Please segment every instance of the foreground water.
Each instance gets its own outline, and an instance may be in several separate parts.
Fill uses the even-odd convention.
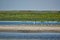
[[[60,39],[0,39],[1,40],[60,40]]]
[[[60,40],[60,33],[45,33],[47,32],[43,33],[23,33],[11,32],[0,32],[0,40]],[[29,21],[25,22],[21,21],[0,21],[0,25],[14,25],[27,24],[51,24],[55,25],[56,24],[60,25],[60,22],[35,22]]]
[[[53,24],[57,25],[56,24],[60,25],[60,22],[54,21],[47,21],[49,22],[46,21],[42,22],[38,21],[34,22],[36,21],[0,21],[0,25],[15,25],[26,24],[40,24],[38,25],[42,24],[46,24],[44,25],[48,24],[52,24],[55,25]]]
[[[60,40],[60,33],[23,33],[11,32],[0,32],[0,40]]]

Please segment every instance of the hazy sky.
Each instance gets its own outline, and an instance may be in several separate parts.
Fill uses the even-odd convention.
[[[0,0],[0,10],[60,10],[60,0]]]

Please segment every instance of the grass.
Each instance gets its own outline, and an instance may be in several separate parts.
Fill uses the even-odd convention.
[[[60,21],[60,11],[0,11],[0,21]]]

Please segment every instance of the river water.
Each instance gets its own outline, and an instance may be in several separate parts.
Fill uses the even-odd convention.
[[[60,40],[60,33],[49,33],[43,32],[45,33],[25,33],[13,32],[0,32],[0,40]],[[27,24],[40,24],[38,25],[43,24],[49,24],[56,25],[54,24],[60,25],[60,22],[38,22],[28,21],[24,22],[26,21],[0,21],[0,25],[14,25]]]
[[[60,40],[60,33],[44,33],[46,32],[42,33],[24,33],[12,32],[0,32],[0,40]]]
[[[52,21],[47,21],[49,22],[46,21],[42,22],[38,21],[34,22],[36,21],[0,21],[0,25],[16,25],[27,24],[31,24],[29,25],[36,24],[34,25],[39,24],[40,25],[41,24],[45,24],[45,25],[49,24],[56,25],[60,25],[60,22]]]

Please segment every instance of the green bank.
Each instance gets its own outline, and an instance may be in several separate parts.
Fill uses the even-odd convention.
[[[60,21],[60,11],[0,11],[0,21]]]

